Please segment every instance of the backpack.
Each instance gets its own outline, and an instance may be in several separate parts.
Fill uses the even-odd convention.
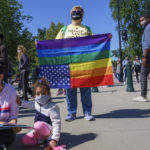
[[[63,38],[67,29],[67,26],[63,26]],[[88,32],[89,37],[90,35],[91,31],[90,28],[91,27],[85,26]]]

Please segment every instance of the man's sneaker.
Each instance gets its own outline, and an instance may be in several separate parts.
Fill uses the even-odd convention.
[[[5,145],[3,144],[4,145],[0,145],[0,150],[7,150]]]
[[[94,121],[95,120],[94,116],[93,116],[90,114],[85,114],[85,117],[84,118],[88,121]]]
[[[76,119],[76,115],[74,114],[68,114],[66,118],[65,117],[65,121],[72,121]]]
[[[132,99],[135,101],[138,102],[147,102],[148,101],[146,97],[140,96]]]

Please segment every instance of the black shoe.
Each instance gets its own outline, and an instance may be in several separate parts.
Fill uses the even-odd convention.
[[[7,150],[5,145],[3,144],[4,145],[0,145],[0,150]]]

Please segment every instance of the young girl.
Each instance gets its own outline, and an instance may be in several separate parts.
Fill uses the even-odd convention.
[[[34,87],[35,101],[24,101],[26,100],[20,101],[21,106],[31,109],[35,109],[35,117],[34,130],[30,131],[30,132],[23,136],[22,141],[24,145],[29,146],[38,144],[40,142],[47,142],[48,146],[51,150],[55,150],[54,149],[59,141],[61,128],[61,123],[60,114],[58,106],[55,105],[55,103],[51,102],[50,89],[49,84],[46,80],[42,78],[35,83]]]

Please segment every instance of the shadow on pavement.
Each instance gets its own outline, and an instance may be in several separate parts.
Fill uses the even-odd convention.
[[[141,92],[141,90],[136,90],[133,92]],[[149,91],[150,91],[150,89],[146,90]]]
[[[65,145],[67,146],[67,150],[71,148],[84,143],[95,139],[97,136],[97,134],[93,133],[88,133],[77,135],[73,135],[69,133],[61,133],[61,137],[58,145]]]
[[[27,109],[23,107],[19,107],[19,114],[18,118],[25,117],[35,116],[35,110],[33,110]]]
[[[112,87],[125,86],[123,83],[124,82],[120,83],[117,83],[112,86]]]
[[[57,104],[58,103],[64,103],[64,101],[52,101]]]
[[[52,97],[52,101],[54,98],[54,100],[57,99],[65,99],[67,97]]]
[[[66,145],[67,147],[67,149],[69,149],[76,146],[84,143],[95,139],[97,135],[98,134],[92,133],[88,133],[77,135],[73,135],[69,133],[61,133],[61,137],[58,145]],[[26,147],[22,145],[22,141],[21,140],[24,134],[17,134],[15,141],[8,149],[9,150],[43,150],[44,148],[44,146],[43,145],[39,145]]]
[[[150,109],[144,109],[146,110],[138,109],[121,109],[123,110],[118,110],[112,111],[109,113],[97,115],[94,115],[95,118],[146,118],[150,117]]]
[[[39,145],[33,146],[27,147],[29,146],[23,146],[22,142],[22,138],[24,134],[17,134],[15,141],[11,146],[9,146],[7,150],[43,150],[44,148],[44,147]]]
[[[110,92],[110,93],[117,92],[117,90],[104,90],[106,91],[102,90],[103,91],[99,90],[99,93],[103,93]],[[106,87],[106,89],[107,89],[107,88]],[[93,93],[93,92],[92,91],[92,93]]]

